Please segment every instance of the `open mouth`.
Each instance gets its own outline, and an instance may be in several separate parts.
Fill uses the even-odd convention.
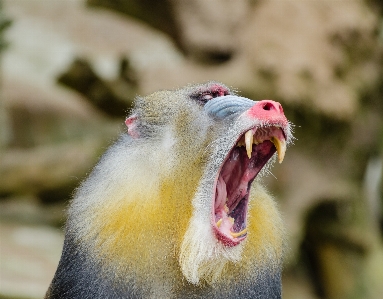
[[[212,214],[212,226],[217,238],[225,245],[231,247],[237,245],[247,237],[247,214],[250,188],[251,184],[257,175],[271,157],[277,151],[279,163],[283,161],[286,148],[286,139],[283,130],[278,126],[253,128],[242,134],[235,145],[228,154],[222,166],[215,184],[216,186],[215,199],[213,203]]]

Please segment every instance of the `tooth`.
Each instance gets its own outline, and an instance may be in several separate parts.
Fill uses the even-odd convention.
[[[235,238],[236,238],[243,235],[247,232],[247,228],[246,228],[241,231],[237,233],[232,232],[230,231],[231,236]]]
[[[250,130],[245,133],[245,142],[247,154],[250,160],[252,151],[253,138],[253,134],[252,130]]]
[[[222,222],[222,218],[218,220],[216,224],[217,227],[219,228]]]
[[[272,137],[271,140],[275,146],[277,150],[279,164],[280,162],[281,164],[284,159],[285,154],[286,150],[286,143],[285,139],[279,139],[276,137]]]

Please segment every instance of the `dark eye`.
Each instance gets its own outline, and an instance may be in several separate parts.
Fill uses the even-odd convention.
[[[200,92],[192,94],[189,96],[193,99],[199,104],[203,106],[208,102],[214,98],[227,95],[229,94],[229,91],[220,87],[221,88],[216,88],[212,89],[212,88],[204,90],[201,90]]]
[[[205,94],[201,95],[200,100],[202,103],[206,104],[209,100],[213,99],[213,95],[209,93],[207,94]]]

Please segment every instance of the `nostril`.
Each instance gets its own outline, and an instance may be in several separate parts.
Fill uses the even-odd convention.
[[[272,110],[274,107],[272,103],[271,103],[268,102],[264,103],[262,108],[264,109],[262,110]]]
[[[266,120],[275,119],[279,119],[284,123],[287,121],[284,115],[282,106],[277,102],[270,100],[262,100],[260,101],[259,101],[248,110],[248,115],[253,118],[256,118]]]

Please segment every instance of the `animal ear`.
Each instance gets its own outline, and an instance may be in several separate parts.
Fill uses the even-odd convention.
[[[139,133],[137,127],[137,115],[133,115],[129,117],[125,120],[125,123],[128,129],[128,134],[133,138],[137,138],[139,137]]]

